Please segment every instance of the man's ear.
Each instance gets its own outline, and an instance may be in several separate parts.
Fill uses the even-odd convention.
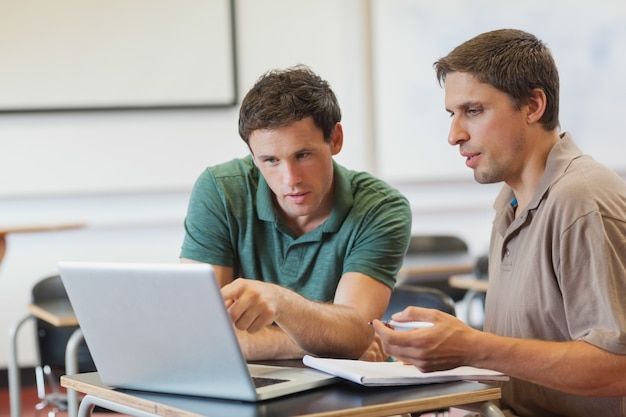
[[[343,131],[341,123],[336,123],[333,132],[332,137],[330,143],[331,151],[332,155],[337,155],[341,151],[343,144]]]
[[[528,99],[527,122],[531,124],[539,121],[543,115],[545,111],[547,103],[547,100],[545,92],[542,89],[536,88],[532,91],[530,98]]]

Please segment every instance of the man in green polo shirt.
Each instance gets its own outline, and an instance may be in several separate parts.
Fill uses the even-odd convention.
[[[384,358],[368,322],[384,313],[410,238],[412,217],[408,201],[398,191],[367,173],[348,170],[335,162],[333,156],[340,152],[343,142],[340,107],[329,84],[303,65],[283,70],[274,70],[263,75],[244,98],[240,109],[239,133],[252,155],[207,168],[196,181],[189,204],[181,260],[213,264],[245,356],[249,360],[299,358],[305,354],[377,360]]]

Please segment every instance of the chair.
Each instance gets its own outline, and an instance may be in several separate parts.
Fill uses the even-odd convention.
[[[438,235],[413,235],[410,240],[402,271],[404,271],[399,278],[402,284],[412,284],[439,289],[450,296],[455,301],[460,301],[465,294],[465,290],[449,287],[448,280],[450,276],[457,273],[467,273],[472,272],[475,261],[469,252],[469,248],[465,241],[458,236],[450,235]]]
[[[419,254],[443,254],[466,253],[468,252],[468,245],[459,237],[451,235],[413,235],[410,240],[409,244],[408,253]]]
[[[480,320],[474,320],[472,317],[472,310],[475,304],[478,303],[478,308],[482,311],[482,315],[484,316],[485,304],[485,293],[483,292],[469,290],[464,297],[464,301],[466,305],[467,313],[467,317],[465,321],[473,327],[482,330],[484,317],[480,317]],[[488,281],[489,278],[488,269],[489,259],[487,254],[480,255],[475,263],[474,274],[477,279]]]
[[[452,315],[456,315],[455,303],[451,297],[439,289],[428,287],[412,285],[398,285],[393,288],[387,309],[381,320],[389,320],[392,314],[403,310],[409,306],[415,306],[436,309]]]
[[[39,364],[35,370],[39,402],[36,406],[37,411],[50,406],[54,410],[47,415],[54,415],[56,410],[63,411],[67,410],[67,396],[61,393],[59,380],[61,375],[65,374],[66,366],[66,349],[68,341],[78,326],[70,326],[58,327],[36,317],[37,349],[39,356]],[[31,292],[31,301],[35,304],[56,301],[70,303],[60,276],[55,275],[43,279],[35,284]],[[78,372],[90,372],[96,369],[86,344],[83,340],[78,349]]]

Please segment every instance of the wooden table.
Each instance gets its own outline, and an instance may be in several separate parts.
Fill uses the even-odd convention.
[[[407,255],[404,260],[403,264],[398,274],[399,280],[410,276],[450,274],[464,274],[473,271],[476,261],[474,257],[468,253],[462,253],[458,254],[440,254]]]
[[[190,417],[221,417],[225,416],[270,417],[306,416],[311,417],[379,417],[414,412],[425,412],[450,407],[461,407],[477,411],[487,417],[503,417],[502,412],[489,401],[499,399],[501,394],[500,388],[486,384],[471,382],[460,382],[414,386],[378,387],[365,387],[346,381],[341,381],[335,384],[272,400],[254,403],[172,395],[112,389],[102,384],[98,374],[94,372],[61,377],[62,386],[86,394],[79,407],[78,417],[88,417],[96,405],[119,413],[140,417],[169,417],[173,416]]]
[[[464,289],[471,291],[486,293],[488,289],[488,280],[486,279],[476,277],[474,274],[464,274],[460,275],[453,275],[449,278],[449,282],[450,286],[457,288]]]
[[[70,303],[66,301],[55,300],[36,304],[31,304],[28,306],[28,310],[32,315],[49,323],[56,327],[69,327],[78,325],[78,321],[72,308]]]
[[[22,233],[26,233],[47,232],[80,228],[86,225],[82,223],[64,223],[60,224],[45,224],[35,225],[13,226],[0,226],[0,264],[4,256],[7,248],[6,237],[9,234]]]
[[[451,275],[466,274],[474,270],[476,260],[472,255],[467,252],[457,252],[455,253],[426,253],[418,255],[412,254],[406,256],[397,276],[397,284],[401,285],[403,284],[432,287],[440,290],[451,296],[454,301],[458,301],[462,299],[467,292],[460,289],[450,287],[448,280]]]

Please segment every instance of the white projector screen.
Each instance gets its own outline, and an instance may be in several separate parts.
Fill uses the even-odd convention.
[[[27,111],[180,107],[231,106],[236,103],[235,53],[233,0],[12,0],[0,2],[0,111]]]

